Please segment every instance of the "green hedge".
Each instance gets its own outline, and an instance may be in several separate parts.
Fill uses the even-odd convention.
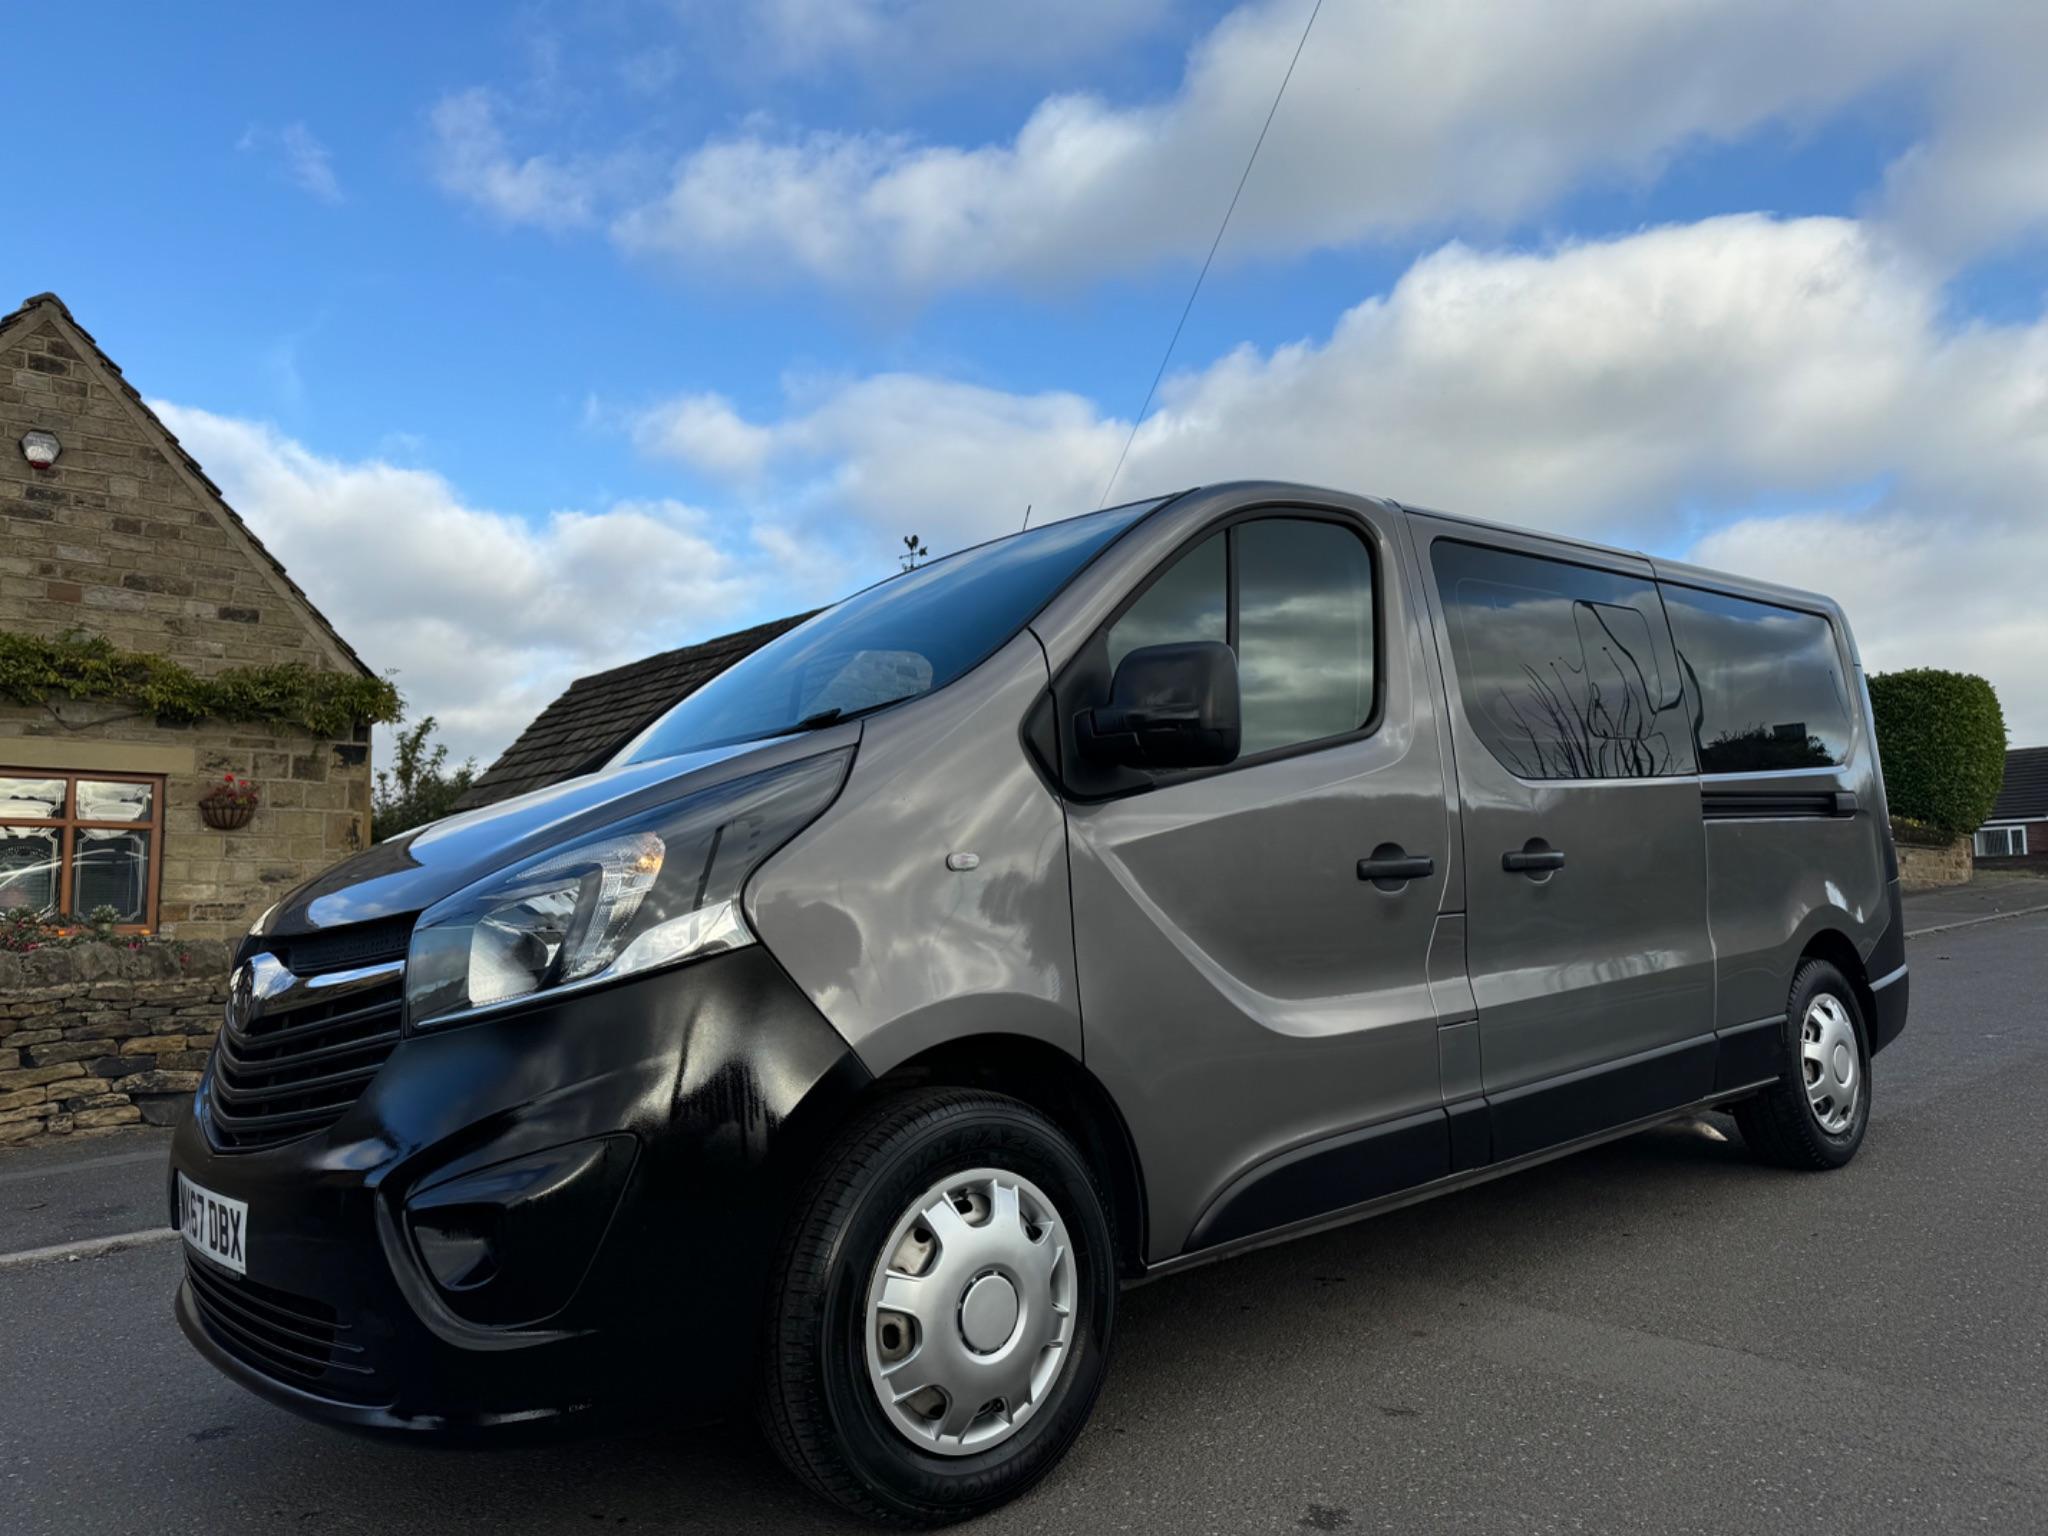
[[[27,705],[43,704],[52,694],[129,703],[167,722],[190,722],[209,717],[233,721],[267,721],[296,725],[325,737],[347,737],[359,724],[389,722],[399,717],[402,702],[391,681],[348,673],[320,672],[299,663],[229,669],[205,678],[161,656],[117,650],[105,637],[71,631],[55,639],[0,630],[0,700]]]
[[[1868,678],[1889,809],[1895,815],[1926,824],[1951,837],[1966,835],[1982,825],[2003,783],[2007,732],[1997,696],[1988,681],[1975,675],[1931,669],[1912,669]]]

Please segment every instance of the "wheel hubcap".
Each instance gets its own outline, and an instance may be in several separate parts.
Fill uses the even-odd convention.
[[[949,1456],[988,1450],[1016,1433],[1045,1402],[1070,1351],[1074,1326],[1076,1268],[1064,1222],[1051,1202],[1032,1182],[1005,1170],[979,1169],[949,1176],[926,1191],[899,1219],[886,1242],[867,1291],[865,1352],[871,1384],[890,1423],[921,1448]]]
[[[1829,993],[1820,993],[1810,1003],[1802,1021],[1801,1066],[1808,1099],[1818,1125],[1830,1135],[1841,1135],[1851,1124],[1861,1092],[1859,1054],[1853,1024],[1841,1000]]]

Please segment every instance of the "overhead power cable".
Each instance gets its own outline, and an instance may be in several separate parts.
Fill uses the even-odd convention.
[[[1140,427],[1145,418],[1228,226],[1320,11],[1323,0],[1316,0],[1314,4],[1215,236],[1197,276],[1150,385],[1098,503],[1098,509],[1106,505]]]

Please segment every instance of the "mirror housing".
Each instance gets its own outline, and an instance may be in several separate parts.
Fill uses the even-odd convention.
[[[1109,703],[1082,711],[1074,718],[1079,752],[1092,761],[1142,769],[1175,769],[1226,765],[1237,758],[1241,741],[1240,693],[1236,656],[1227,643],[1203,641],[1150,646],[1130,651],[1116,669]]]

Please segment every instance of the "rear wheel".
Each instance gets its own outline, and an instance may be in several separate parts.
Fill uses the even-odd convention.
[[[978,1514],[1019,1494],[1051,1468],[1081,1431],[1104,1375],[1117,1285],[1106,1204],[1091,1170],[1063,1133],[1027,1105],[994,1094],[933,1090],[888,1101],[850,1128],[806,1190],[780,1256],[761,1394],[762,1422],[784,1462],[817,1493],[862,1516],[895,1524],[935,1524]]]
[[[1872,1100],[1867,1026],[1853,987],[1834,964],[1809,958],[1795,972],[1784,1030],[1785,1069],[1778,1084],[1735,1108],[1734,1114],[1751,1151],[1764,1160],[1785,1167],[1828,1171],[1852,1160],[1865,1134]]]

